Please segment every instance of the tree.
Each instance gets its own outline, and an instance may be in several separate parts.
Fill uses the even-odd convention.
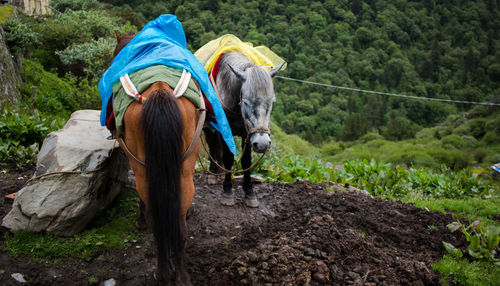
[[[359,113],[352,113],[346,120],[342,129],[339,135],[339,139],[343,141],[352,141],[357,139],[368,132],[366,119],[362,117]]]

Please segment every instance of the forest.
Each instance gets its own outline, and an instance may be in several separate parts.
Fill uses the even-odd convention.
[[[49,133],[63,127],[72,112],[82,109],[101,109],[101,102],[96,83],[110,64],[116,42],[115,34],[137,33],[149,21],[161,14],[175,14],[182,23],[190,50],[194,52],[209,41],[229,32],[256,46],[265,45],[286,60],[287,66],[274,80],[277,101],[273,107],[271,127],[273,146],[254,170],[268,183],[305,181],[328,189],[334,183],[358,188],[374,197],[410,203],[429,212],[452,213],[455,225],[468,240],[459,248],[444,244],[448,254],[431,267],[442,275],[442,284],[465,285],[492,285],[499,277],[500,226],[499,222],[500,190],[498,176],[492,175],[491,165],[500,163],[500,17],[498,0],[465,1],[461,0],[363,0],[217,1],[51,0],[49,15],[28,15],[10,5],[0,5],[0,23],[5,41],[22,79],[19,85],[20,97],[14,105],[0,101],[0,179],[14,181],[17,174],[34,169],[37,154],[44,139]],[[126,200],[117,202],[116,208],[126,207],[101,220],[106,221],[70,240],[29,233],[4,234],[5,250],[14,256],[19,254],[51,260],[63,257],[87,257],[79,250],[100,251],[130,242],[122,239],[134,226],[131,218],[137,211],[134,203],[138,196],[128,194]],[[116,229],[108,225],[122,218],[123,211],[128,221]],[[97,283],[93,275],[88,281],[92,286]],[[426,231],[433,231],[437,226],[430,224]]]

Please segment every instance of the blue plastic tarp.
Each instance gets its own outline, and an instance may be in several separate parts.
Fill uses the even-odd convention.
[[[229,124],[214,89],[209,80],[208,75],[204,67],[197,59],[187,48],[185,35],[181,24],[175,15],[161,15],[156,19],[148,23],[119,53],[114,59],[111,65],[102,76],[98,84],[99,91],[101,95],[102,105],[100,120],[102,126],[106,126],[106,110],[108,103],[112,96],[112,86],[121,76],[152,65],[160,64],[189,71],[194,79],[198,82],[201,89],[206,97],[212,105],[217,123],[211,122],[215,129],[219,131],[232,153],[236,155],[236,147]]]

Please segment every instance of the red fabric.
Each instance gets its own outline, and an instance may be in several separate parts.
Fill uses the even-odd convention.
[[[203,95],[203,100],[204,100],[207,111],[207,113],[206,120],[214,123],[215,124],[217,123],[216,120],[213,109],[212,105],[208,99],[204,96]]]
[[[116,128],[115,123],[115,121],[113,109],[113,101],[112,99],[108,101],[107,112],[107,118],[106,125],[107,129],[112,130],[113,130]]]
[[[214,79],[214,81],[216,80],[219,70],[220,67],[219,64],[221,57],[224,54],[221,54],[218,58],[213,67],[211,71],[213,79]]]

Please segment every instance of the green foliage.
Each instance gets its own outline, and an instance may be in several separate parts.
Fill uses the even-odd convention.
[[[138,215],[138,198],[135,191],[130,190],[120,194],[117,200],[113,203],[111,207],[102,214],[91,224],[89,228],[78,234],[71,237],[57,237],[47,234],[37,234],[27,231],[20,231],[13,234],[6,232],[4,236],[5,240],[5,245],[4,250],[9,252],[12,256],[27,255],[36,261],[47,262],[55,262],[59,259],[65,257],[89,258],[95,253],[106,248],[116,248],[121,249],[131,240],[137,238],[137,234],[133,232],[135,219]]]
[[[102,4],[100,3],[96,0],[51,0],[51,6],[55,9],[60,12],[65,12],[68,10],[78,11],[79,10],[96,10],[101,8]]]
[[[69,10],[62,14],[58,14],[33,27],[41,36],[41,40],[42,44],[38,50],[33,53],[33,57],[40,61],[47,70],[57,70],[60,75],[70,71],[66,66],[61,64],[55,52],[64,50],[74,45],[78,45],[97,40],[101,38],[109,38],[114,37],[114,31],[125,32],[129,32],[131,28],[129,25],[119,25],[119,18],[113,18],[108,16],[105,11],[100,10],[78,11]],[[81,73],[76,75],[83,76]]]
[[[485,227],[484,223],[478,220],[476,220],[467,226],[458,221],[448,224],[447,226],[451,232],[454,232],[460,230],[469,244],[467,247],[467,253],[474,259],[482,259],[496,264],[500,267],[500,259],[494,257],[495,248],[500,244],[500,227],[493,226]],[[443,242],[447,251],[457,259],[462,258],[462,252],[451,244]]]
[[[0,25],[2,25],[4,21],[12,17],[14,10],[14,6],[10,5],[5,5],[1,7],[0,8]]]
[[[27,24],[24,23],[18,19],[10,18],[6,20],[2,24],[5,34],[6,42],[9,48],[13,52],[26,52],[38,45],[39,41],[40,35],[29,28]]]
[[[27,112],[18,109],[16,110],[7,107],[0,116],[0,162],[14,162],[19,166],[34,165],[38,149],[46,135],[51,131],[59,126],[54,119],[51,123],[45,117],[44,119],[36,109],[31,115]]]
[[[113,38],[99,38],[98,40],[94,40],[81,44],[76,44],[69,47],[62,51],[57,51],[56,54],[64,65],[68,66],[74,75],[86,75],[94,79],[99,79],[110,65],[113,57],[113,53],[116,45],[116,40]]]
[[[344,169],[334,169],[328,168],[319,160],[310,159],[301,157],[286,157],[277,162],[267,162],[264,166],[265,171],[260,172],[271,181],[282,181],[291,182],[295,180],[308,180],[312,182],[329,181],[340,183],[348,183],[358,188],[366,190],[373,195],[397,198],[402,198],[411,194],[419,194],[423,196],[434,198],[465,198],[471,196],[489,196],[495,187],[492,183],[483,180],[469,168],[457,171],[443,166],[438,173],[427,169],[404,168],[398,166],[394,167],[389,163],[378,163],[373,160],[352,160],[344,163]]]
[[[441,261],[432,264],[432,268],[440,273],[442,278],[442,285],[496,285],[500,276],[500,267],[490,263],[482,261],[474,261],[470,262],[465,259],[456,260],[455,258],[450,255],[445,255]]]
[[[22,74],[24,81],[19,88],[26,102],[43,113],[60,115],[67,118],[71,112],[81,109],[96,109],[100,107],[100,98],[97,87],[91,84],[85,79],[79,82],[76,78],[60,78],[55,74],[45,71],[39,63],[34,61],[26,60],[23,63]]]

